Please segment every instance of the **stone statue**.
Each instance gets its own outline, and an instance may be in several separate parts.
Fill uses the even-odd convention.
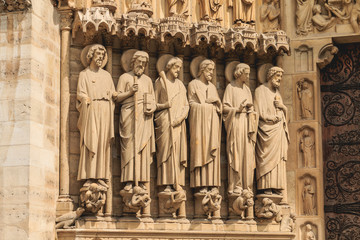
[[[305,35],[307,34],[313,30],[312,23],[312,19],[313,13],[312,15],[314,4],[314,0],[296,0],[297,2],[296,16],[297,28],[297,34],[301,35]]]
[[[111,174],[110,166],[111,158],[111,151],[110,146],[114,136],[114,105],[112,97],[116,95],[112,78],[109,73],[101,68],[105,66],[107,59],[106,49],[102,45],[97,44],[86,47],[83,51],[81,57],[83,64],[88,67],[80,72],[77,90],[77,108],[80,113],[78,123],[78,127],[80,131],[80,156],[78,174],[77,180],[97,179],[102,182],[108,180]]]
[[[302,192],[303,206],[303,213],[306,215],[314,215],[316,214],[315,195],[315,191],[311,183],[311,180],[308,178],[306,178],[304,182],[304,187]]]
[[[256,151],[256,170],[257,188],[261,191],[265,191],[265,194],[271,194],[274,192],[277,194],[285,194],[283,192],[286,188],[286,169],[287,153],[289,142],[289,136],[287,122],[287,108],[283,103],[279,90],[281,80],[284,71],[278,67],[271,67],[267,73],[267,82],[256,88],[254,101],[255,105],[255,110],[259,115],[259,122],[257,139],[255,153]],[[286,198],[282,200],[286,202]]]
[[[294,232],[296,227],[296,222],[295,224],[296,219],[296,215],[293,213],[288,214],[290,215],[286,215],[282,217],[280,225],[280,231],[287,232]]]
[[[81,207],[80,207],[73,211],[72,211],[61,216],[56,218],[55,223],[56,221],[55,229],[62,229],[60,228],[67,229],[76,227],[72,225],[74,225],[76,220],[85,212],[85,209]]]
[[[155,127],[157,151],[157,182],[158,186],[166,186],[165,191],[172,191],[171,186],[174,186],[174,188],[178,185],[185,186],[185,168],[187,165],[187,144],[186,125],[185,120],[188,116],[189,106],[186,93],[186,89],[182,81],[178,79],[180,71],[182,67],[182,60],[174,57],[169,60],[165,67],[165,71],[160,72],[160,76],[155,83],[155,89],[156,109],[154,121],[155,121]]]
[[[274,203],[271,199],[267,198],[263,198],[260,206],[256,206],[255,209],[255,213],[258,218],[270,219],[274,219],[276,222],[280,222],[282,217],[280,213],[280,207]]]
[[[355,3],[352,8],[350,16],[350,22],[352,26],[355,33],[359,32],[360,13],[360,0],[355,0]]]
[[[340,5],[333,5],[333,3],[331,2],[325,3],[324,6],[327,10],[333,14],[340,20],[344,23],[349,21],[353,7],[354,4],[353,4],[352,0],[344,0],[340,2]]]
[[[169,16],[189,16],[188,9],[189,0],[167,0],[169,12]]]
[[[300,101],[301,117],[303,119],[313,119],[313,95],[311,89],[310,90],[308,81],[304,80],[297,83],[297,89],[298,97]]]
[[[216,87],[211,82],[213,76],[215,65],[213,61],[207,59],[202,61],[199,68],[198,77],[190,82],[188,86],[188,96],[190,107],[189,121],[190,129],[190,185],[193,189],[198,187],[202,188],[202,192],[206,192],[208,187],[220,186],[220,141],[221,127],[220,116],[222,108],[220,99],[218,95]]]
[[[260,8],[260,19],[263,24],[263,32],[270,32],[279,30],[280,28],[279,20],[280,16],[280,9],[278,0],[265,0],[263,5]]]
[[[256,12],[255,1],[253,0],[229,0],[229,7],[232,7],[233,13],[233,22],[234,24],[243,23],[254,24],[255,22]]]
[[[218,21],[222,21],[221,15],[221,11],[220,10],[223,4],[223,1],[225,0],[200,0],[200,12],[201,20],[205,20],[207,21],[211,20]]]
[[[313,157],[312,155],[314,147],[315,149],[315,144],[313,139],[310,135],[308,130],[306,128],[303,133],[303,135],[300,141],[300,149],[303,154],[304,166],[306,168],[308,168],[312,167],[312,163]]]
[[[149,60],[148,53],[141,51],[136,51],[131,58],[130,71],[121,75],[118,82],[117,89],[118,94],[115,100],[121,103],[120,124],[119,130],[120,132],[121,162],[121,182],[126,183],[123,194],[126,195],[132,191],[133,186],[139,186],[144,190],[148,190],[146,185],[150,180],[150,165],[153,159],[153,154],[155,151],[155,142],[153,120],[153,113],[156,108],[153,86],[151,79],[143,73]]]
[[[163,207],[165,212],[170,213],[172,214],[174,218],[178,217],[176,213],[177,211],[186,200],[186,192],[180,187],[178,190],[170,193],[170,197],[165,203]]]
[[[208,219],[211,219],[214,213],[214,212],[219,211],[221,207],[222,197],[219,193],[219,192],[218,188],[215,187],[206,193],[202,201],[202,203],[203,209],[206,214],[208,217]]]
[[[314,27],[319,31],[324,31],[332,27],[336,24],[336,18],[331,16],[331,14],[329,11],[329,16],[325,16],[321,14],[321,7],[319,4],[315,4],[313,8],[313,12],[312,21]]]
[[[236,187],[239,187],[253,189],[253,181],[255,165],[255,147],[257,128],[257,116],[254,110],[251,91],[246,84],[249,81],[250,67],[246,64],[241,63],[236,66],[234,73],[234,78],[226,87],[223,99],[223,115],[224,125],[227,133],[226,144],[226,150],[229,164],[228,167],[228,192],[233,193]]]
[[[124,210],[127,212],[136,212],[138,217],[139,216],[140,216],[139,212],[140,210],[145,208],[150,204],[151,200],[147,191],[141,187],[137,186],[134,186],[133,188],[128,191],[126,191],[122,190],[121,193],[125,206]]]
[[[316,237],[313,231],[312,232],[312,228],[311,224],[306,224],[306,231],[304,240],[316,240]]]
[[[229,208],[230,212],[234,213],[239,216],[244,217],[245,210],[251,208],[251,211],[254,204],[253,196],[254,198],[253,192],[249,189],[239,189],[239,195],[233,202]],[[254,217],[249,218],[249,216],[247,216],[247,219],[251,219]]]
[[[80,207],[84,208],[87,212],[93,213],[97,213],[98,215],[102,215],[102,212],[100,211],[105,204],[106,198],[106,194],[108,187],[107,185],[102,182],[98,183],[98,182],[92,180],[88,180],[80,190]]]

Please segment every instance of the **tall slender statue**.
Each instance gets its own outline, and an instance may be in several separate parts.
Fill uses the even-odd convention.
[[[133,186],[140,187],[135,189],[139,196],[144,194],[150,189],[146,186],[150,179],[150,165],[153,159],[153,154],[155,151],[155,142],[153,122],[153,113],[156,108],[153,86],[151,79],[144,74],[145,68],[149,60],[148,54],[142,51],[138,51],[133,54],[130,65],[130,71],[121,75],[118,82],[117,89],[118,97],[117,95],[116,100],[121,103],[120,124],[119,130],[120,132],[121,164],[121,182],[126,183],[122,193],[123,197],[128,193],[134,193]],[[149,200],[147,197],[141,199]]]
[[[315,3],[314,0],[297,0],[296,18],[297,26],[297,34],[301,35],[305,35],[312,31],[313,29],[312,23],[313,9]]]
[[[189,15],[188,10],[188,8],[189,0],[167,0],[169,12],[169,16],[185,16]]]
[[[254,0],[229,0],[229,7],[232,7],[233,17],[233,22],[234,24],[241,23],[248,23],[253,24],[255,23],[256,15],[256,9],[255,5]]]
[[[228,160],[228,191],[230,195],[241,195],[244,188],[252,194],[255,163],[255,147],[257,127],[257,116],[254,110],[251,91],[246,84],[249,80],[250,68],[247,64],[241,63],[237,65],[234,72],[231,68],[234,77],[226,87],[223,99],[223,118],[225,127],[227,134],[226,143],[227,141],[226,149]],[[244,206],[248,208],[252,206]]]
[[[263,32],[269,32],[276,31],[280,29],[280,25],[279,21],[281,10],[280,12],[279,0],[264,0],[264,4],[260,6],[260,19],[263,24]]]
[[[222,20],[221,15],[221,11],[223,3],[223,0],[200,0],[200,15],[202,20],[209,20],[220,21]]]
[[[316,208],[315,195],[315,191],[314,187],[313,187],[310,179],[308,178],[307,177],[304,181],[304,185],[302,193],[303,205],[303,214],[306,215],[312,215],[316,214]]]
[[[255,110],[259,115],[259,122],[256,146],[256,172],[257,186],[258,190],[263,191],[267,194],[272,194],[272,193],[285,195],[286,185],[286,169],[287,153],[289,142],[289,136],[287,122],[287,108],[283,103],[279,90],[281,80],[284,71],[278,67],[271,67],[267,73],[267,82],[258,87],[255,91],[255,96],[254,100],[255,106]],[[284,197],[282,202],[286,202],[286,198]]]
[[[188,116],[189,106],[186,93],[186,89],[182,81],[178,79],[182,65],[182,60],[175,57],[169,60],[165,67],[165,71],[160,72],[160,76],[155,83],[155,98],[157,103],[157,107],[155,115],[155,126],[157,153],[157,168],[158,166],[157,183],[160,186],[166,186],[165,191],[172,191],[172,186],[177,190],[179,186],[185,186],[185,168],[187,165],[187,148],[186,125],[185,120]]]
[[[188,96],[190,107],[189,121],[190,127],[190,184],[192,188],[199,187],[206,191],[207,187],[220,186],[220,134],[221,126],[220,117],[222,106],[216,87],[211,82],[214,73],[215,63],[211,60],[206,59],[201,62],[199,68],[198,77],[190,82],[188,88]]]
[[[111,160],[111,143],[114,137],[114,121],[113,117],[114,111],[114,105],[112,97],[116,97],[115,89],[111,75],[101,68],[105,66],[107,59],[106,49],[101,45],[97,44],[84,49],[81,57],[86,69],[80,72],[77,90],[77,108],[80,113],[78,123],[78,127],[80,131],[80,157],[78,173],[78,180],[87,180],[83,188],[91,185],[97,187],[103,186],[101,193],[106,192],[107,186],[106,181],[110,178],[111,174],[110,164]],[[100,208],[86,210],[94,212],[98,212]]]
[[[312,119],[313,117],[313,99],[312,92],[310,89],[310,87],[308,81],[304,80],[303,81],[299,81],[297,84],[297,89],[298,97],[300,101],[300,105],[301,115],[302,119]]]

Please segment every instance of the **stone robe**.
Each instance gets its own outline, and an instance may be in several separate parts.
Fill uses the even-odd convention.
[[[187,147],[186,124],[185,119],[188,115],[189,107],[185,88],[182,82],[178,78],[173,82],[166,79],[166,87],[163,78],[158,78],[155,83],[155,98],[157,103],[162,104],[166,103],[169,99],[172,103],[172,107],[168,109],[164,109],[156,112],[154,120],[155,122],[155,131],[157,150],[157,185],[172,185],[176,183],[185,186],[185,169],[187,165]],[[170,117],[172,121],[182,121],[179,125],[172,127],[170,121]]]
[[[132,182],[137,181],[142,182],[146,182],[150,181],[150,168],[155,150],[155,142],[153,120],[153,114],[147,116],[144,112],[144,109],[149,105],[155,105],[153,85],[151,79],[147,76],[143,74],[137,80],[138,86],[138,90],[135,94],[137,95],[137,119],[135,119],[135,100],[134,95],[121,102],[120,124],[119,129],[120,134],[121,158],[121,182]],[[129,72],[121,75],[117,87],[117,92],[123,93],[129,91],[134,83],[134,72]],[[134,147],[136,147],[136,157]]]
[[[233,82],[228,84],[225,91],[223,99],[223,108],[230,108],[230,111],[222,116],[227,134],[226,143],[229,167],[228,171],[229,191],[234,190],[234,186],[240,186],[245,189],[249,187],[251,190],[253,187],[253,181],[255,165],[255,147],[257,127],[257,117],[255,112],[247,112],[245,107],[241,113],[235,113],[245,99],[246,100],[243,104],[253,103],[250,89],[244,83],[243,88],[235,86]]]
[[[220,101],[216,88],[212,83],[204,84],[201,80],[195,79],[188,84],[188,96],[190,107],[189,121],[190,129],[190,185],[193,189],[195,187],[216,186],[220,186],[220,145],[221,121],[218,112],[222,110],[213,104],[209,104],[204,101],[209,97],[216,98]]]
[[[244,0],[234,0],[230,2],[232,2],[233,12],[233,22],[240,21],[248,23],[249,22],[255,22],[255,18],[256,10],[255,6],[254,1],[250,0],[245,1],[247,2],[245,5]]]
[[[221,7],[223,3],[223,0],[200,0],[200,14],[201,18],[205,18],[203,17],[207,16],[211,19],[216,20],[219,16],[219,12]]]
[[[315,192],[310,183],[309,185],[305,185],[303,191],[302,195],[303,201],[303,213],[306,215],[314,215],[315,213],[315,205],[314,198]]]
[[[301,114],[302,118],[307,119],[308,119],[313,117],[313,98],[311,90],[307,89],[303,90],[302,90],[300,94],[301,94],[300,103],[301,110]]]
[[[114,104],[112,100],[112,94],[115,90],[111,75],[103,69],[99,69],[97,73],[92,72],[89,68],[87,68],[80,73],[77,90],[77,108],[80,113],[78,123],[78,127],[80,131],[80,157],[78,173],[78,180],[93,179],[109,179],[111,172],[110,168],[111,156],[111,148],[110,150],[111,141],[114,137],[114,121],[113,117],[114,111]],[[85,102],[86,98],[90,98],[91,100],[90,105]]]
[[[312,20],[313,12],[314,0],[297,0],[296,18],[297,24],[297,33],[300,34],[305,34],[312,30]]]
[[[257,187],[259,190],[266,189],[285,189],[286,179],[286,165],[289,140],[288,128],[284,112],[275,108],[274,104],[275,96],[280,96],[280,101],[282,104],[282,99],[278,90],[274,93],[266,85],[260,85],[255,91],[255,95],[254,102],[255,110],[259,115],[259,122],[256,146],[255,153],[256,151],[256,171]],[[273,117],[277,114],[281,117],[281,121],[276,123],[270,122],[266,122],[265,119],[270,116]]]

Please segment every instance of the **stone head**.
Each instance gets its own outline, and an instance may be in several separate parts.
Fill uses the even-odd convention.
[[[130,68],[134,73],[135,75],[140,76],[143,74],[147,65],[149,60],[149,54],[143,51],[138,51],[134,53],[134,54],[131,61]]]
[[[321,13],[321,6],[318,4],[316,4],[314,5],[312,11],[313,9],[313,13],[314,15],[320,13]]]
[[[103,64],[103,62],[106,56],[106,51],[105,47],[99,44],[96,44],[90,47],[86,56],[87,63],[90,64],[93,62],[94,62],[96,66],[100,68]]]
[[[306,224],[306,229],[307,231],[311,231],[312,229],[312,228],[311,224]]]
[[[215,67],[215,63],[212,60],[206,59],[202,61],[199,66],[198,78],[200,78],[203,74],[207,81],[211,81],[213,77]]]
[[[245,83],[249,78],[250,73],[250,69],[249,65],[248,65],[244,63],[241,63],[237,65],[234,72],[234,77],[237,81],[238,78],[241,82]]]
[[[267,75],[267,82],[268,82],[276,89],[278,89],[280,86],[281,81],[283,73],[284,72],[282,68],[278,67],[272,67],[268,70]]]
[[[166,65],[165,70],[165,72],[170,72],[176,78],[178,77],[183,64],[182,60],[181,59],[177,57],[174,57],[170,59]]]
[[[306,130],[304,130],[303,135],[305,137],[309,136],[309,132],[306,128]]]

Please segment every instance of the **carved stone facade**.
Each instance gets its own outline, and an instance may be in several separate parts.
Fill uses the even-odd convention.
[[[358,79],[360,68],[358,37],[360,1],[306,0],[135,0],[0,0],[0,168],[0,214],[0,236],[6,239],[94,239],[294,239],[298,240],[357,239],[359,232],[358,206],[359,188],[358,173]]]

